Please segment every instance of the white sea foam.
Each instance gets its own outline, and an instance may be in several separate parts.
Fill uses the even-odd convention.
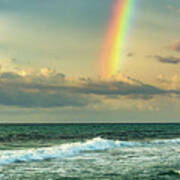
[[[119,147],[123,148],[130,147],[128,148],[139,147],[149,147],[163,145],[176,144],[180,144],[180,139],[168,140],[160,140],[145,142],[138,142],[120,141],[116,141],[103,139],[99,137],[93,139],[85,142],[80,142],[65,144],[61,144],[63,145],[49,147],[32,149],[20,150],[4,150],[0,151],[0,165],[7,165],[12,163],[21,162],[38,161],[55,158],[63,158],[75,156],[84,151],[89,151],[104,150],[114,148],[119,148]]]
[[[11,163],[20,162],[36,161],[54,158],[62,158],[71,156],[76,155],[83,151],[87,151],[102,150],[110,148],[118,147],[120,142],[116,141],[107,140],[99,138],[94,138],[94,139],[86,141],[87,142],[78,142],[74,143],[64,144],[58,146],[54,146],[50,147],[33,149],[20,150],[16,150],[0,151],[0,165],[6,165]]]

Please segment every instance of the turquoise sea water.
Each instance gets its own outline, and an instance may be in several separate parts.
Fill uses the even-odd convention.
[[[0,125],[0,179],[15,180],[33,179],[42,180],[46,179],[51,180],[57,179],[68,180],[116,180],[166,180],[180,179],[180,124],[67,124],[50,124],[42,125],[34,124],[22,125]]]

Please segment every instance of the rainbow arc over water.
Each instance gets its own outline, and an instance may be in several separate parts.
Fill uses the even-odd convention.
[[[130,25],[130,21],[132,14],[133,8],[135,1],[136,0],[115,0],[110,21],[110,23],[106,37],[105,46],[103,50],[100,68],[100,71],[101,77],[106,78],[106,79],[111,77],[116,74],[117,74],[120,69],[123,59],[123,54],[125,47],[127,37]]]

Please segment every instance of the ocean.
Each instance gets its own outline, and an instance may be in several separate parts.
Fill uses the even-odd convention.
[[[180,124],[13,124],[0,124],[0,180],[83,180],[180,180]]]

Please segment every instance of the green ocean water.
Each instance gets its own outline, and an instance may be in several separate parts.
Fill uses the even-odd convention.
[[[143,180],[180,179],[180,124],[43,124],[18,124],[14,125],[0,124],[0,179],[14,180],[33,179],[49,179],[69,179],[77,179],[86,180],[90,179],[109,180],[126,180],[132,179]]]

